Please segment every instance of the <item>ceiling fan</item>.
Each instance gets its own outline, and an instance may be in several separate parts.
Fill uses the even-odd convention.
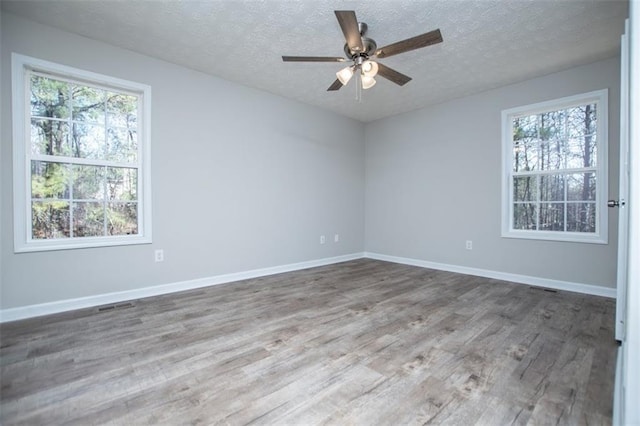
[[[283,62],[351,62],[351,64],[336,73],[337,79],[329,86],[328,91],[335,91],[346,85],[358,70],[362,89],[372,88],[376,83],[374,76],[379,75],[401,86],[409,82],[412,78],[371,59],[375,58],[380,59],[442,42],[443,40],[439,29],[378,48],[374,40],[365,36],[368,26],[363,22],[358,22],[354,11],[334,11],[346,40],[344,47],[346,58],[341,57],[289,56],[282,56]]]

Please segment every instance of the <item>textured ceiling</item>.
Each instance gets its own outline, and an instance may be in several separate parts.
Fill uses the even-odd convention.
[[[323,108],[365,122],[393,115],[616,55],[628,8],[628,1],[606,0],[383,0],[350,1],[340,0],[232,0],[80,1],[76,0],[22,1],[2,1],[2,9],[42,23],[191,68],[235,82]],[[368,23],[368,36],[376,40],[379,47],[439,28],[443,36],[443,43],[379,61],[414,78],[402,88],[380,77],[375,87],[363,92],[361,102],[356,101],[354,81],[337,92],[326,92],[327,87],[335,80],[335,73],[345,64],[335,63],[282,63],[281,55],[343,56],[344,38],[334,14],[335,10],[356,10],[358,20]]]

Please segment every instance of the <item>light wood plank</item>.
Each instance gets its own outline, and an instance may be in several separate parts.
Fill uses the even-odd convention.
[[[0,325],[0,420],[2,424],[306,424],[611,424],[615,344],[613,337],[614,300],[565,292],[554,293],[500,281],[365,259],[134,301],[133,306],[104,312],[88,309]]]

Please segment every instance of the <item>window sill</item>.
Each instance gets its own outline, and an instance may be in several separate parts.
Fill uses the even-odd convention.
[[[543,231],[503,231],[501,237],[505,238],[549,241],[566,242],[596,244],[608,244],[608,240],[606,236],[591,234],[586,235],[582,233],[561,232]]]
[[[54,240],[36,240],[30,241],[24,244],[16,245],[14,251],[16,253],[24,253],[50,251],[79,249],[88,248],[107,247],[131,245],[148,244],[152,243],[151,237],[141,236],[128,237],[118,236],[116,237],[84,238],[76,240],[64,240],[60,239]]]

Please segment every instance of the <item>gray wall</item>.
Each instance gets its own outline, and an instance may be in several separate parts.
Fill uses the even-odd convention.
[[[594,285],[615,286],[617,216],[610,214],[609,245],[505,239],[500,237],[500,194],[501,150],[500,115],[501,109],[609,87],[610,135],[610,194],[617,194],[619,66],[615,58],[364,125],[334,114],[35,23],[4,13],[1,18],[0,119],[0,234],[1,309],[108,293],[367,251],[374,253]],[[153,244],[149,245],[13,254],[10,86],[10,57],[11,51],[151,85],[153,92],[152,116]],[[165,263],[153,263],[153,250],[165,249]],[[473,240],[473,251],[464,250],[464,240]],[[328,236],[327,245],[317,243],[320,233]],[[331,236],[339,232],[342,240],[334,245]]]
[[[365,248],[369,252],[441,263],[615,288],[617,240],[617,211],[609,211],[609,245],[585,244],[501,238],[501,110],[509,108],[604,88],[609,88],[609,193],[615,198],[618,191],[619,97],[619,57],[607,60],[441,104],[437,106],[370,123],[365,128],[366,151]],[[465,240],[473,240],[473,251],[465,250]]]
[[[364,236],[364,124],[331,113],[75,35],[67,33],[4,13],[1,28],[2,77],[1,170],[2,221],[1,266],[1,309],[100,294],[362,252]],[[75,67],[152,85],[152,141],[153,245],[145,245],[13,254],[12,211],[10,80],[10,57],[11,51]],[[165,249],[165,262],[154,264],[153,251],[158,248]],[[319,245],[320,234],[327,234],[327,244]],[[340,233],[340,243],[333,243],[332,235]]]

